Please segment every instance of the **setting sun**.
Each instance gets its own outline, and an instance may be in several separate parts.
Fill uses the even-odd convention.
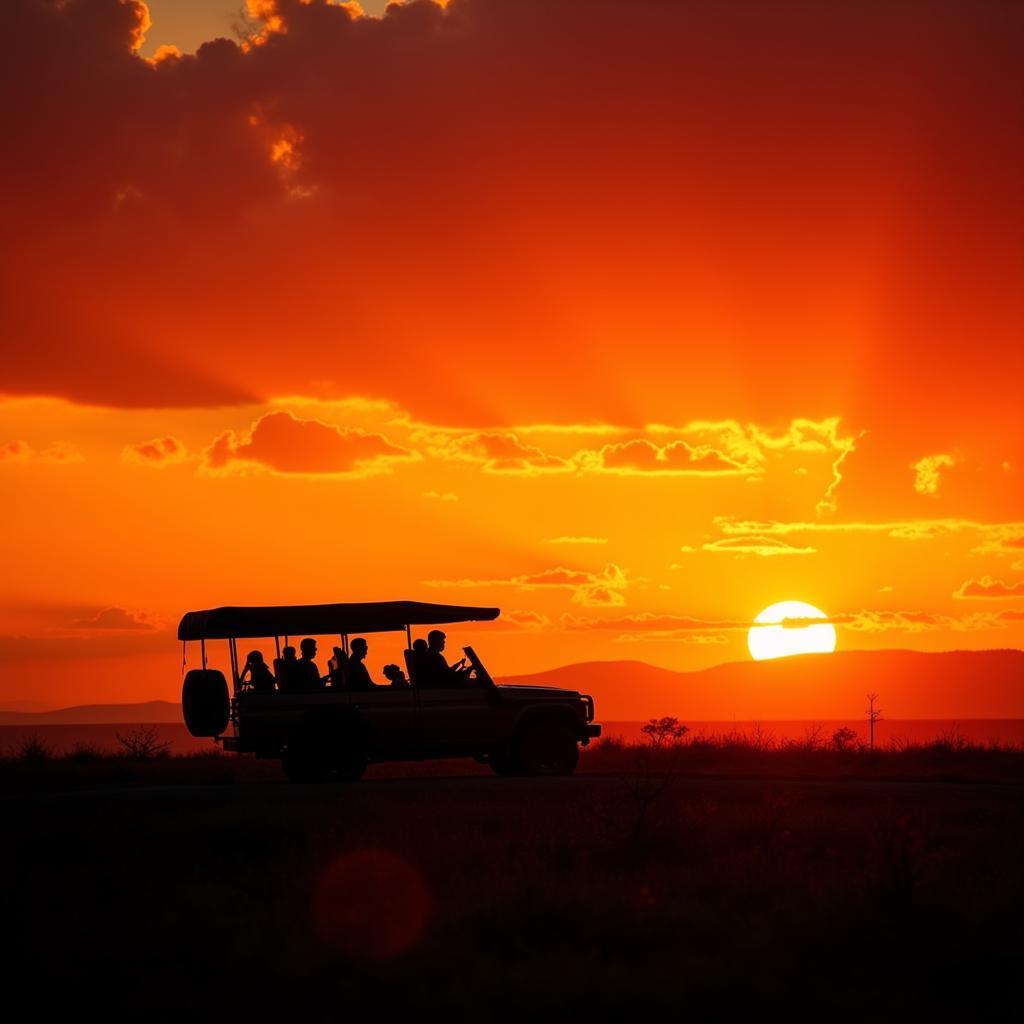
[[[836,630],[823,612],[811,605],[801,601],[783,601],[772,605],[761,612],[748,632],[748,648],[753,659],[758,661],[809,653],[832,653],[836,646]],[[826,620],[819,623],[807,622],[816,619]]]

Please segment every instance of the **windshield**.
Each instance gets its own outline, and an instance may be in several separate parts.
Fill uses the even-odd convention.
[[[473,678],[482,685],[493,687],[495,683],[487,671],[479,657],[471,646],[465,646],[463,650],[473,669]]]

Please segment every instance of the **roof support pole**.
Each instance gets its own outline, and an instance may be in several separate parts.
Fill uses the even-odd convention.
[[[233,684],[233,692],[237,694],[239,687],[239,676],[238,661],[236,641],[233,637],[228,640]]]
[[[406,624],[407,644],[407,649],[412,650],[411,624]]]
[[[274,641],[275,639],[276,658],[280,660],[281,654],[281,650],[280,637],[275,634]]]
[[[200,640],[201,646],[201,654],[202,668],[205,670],[207,667],[207,662],[205,642],[205,638]]]

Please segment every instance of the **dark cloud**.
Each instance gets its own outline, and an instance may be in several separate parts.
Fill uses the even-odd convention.
[[[588,467],[612,472],[649,474],[668,473],[702,474],[728,472],[734,473],[747,471],[752,468],[731,459],[722,452],[710,447],[697,447],[679,439],[661,446],[645,439],[637,439],[627,442],[606,445],[596,452]]]
[[[136,54],[145,11],[130,0],[6,0],[2,10],[0,211],[6,227],[0,270],[0,326],[6,341],[4,391],[131,407],[233,404],[277,394],[301,394],[327,378],[339,393],[387,395],[434,422],[490,424],[609,417],[636,425],[638,416],[749,414],[786,415],[806,404],[869,421],[848,396],[887,414],[898,404],[944,425],[968,395],[985,393],[993,406],[1012,407],[1021,370],[1018,245],[1023,224],[1018,171],[1024,144],[1016,100],[1024,7],[996,2],[864,5],[642,0],[454,0],[444,9],[420,0],[367,20],[336,4],[284,0],[260,5],[281,29],[251,43],[214,40],[190,55],[150,63]],[[665,458],[693,465],[693,454],[674,449]],[[971,361],[935,353],[959,353],[970,338]]]
[[[183,443],[173,436],[165,436],[126,446],[123,453],[125,461],[149,465],[162,466],[177,462],[183,461],[188,455],[187,449]]]
[[[93,616],[76,619],[71,622],[71,628],[91,630],[97,629],[104,630],[154,630],[158,627],[141,613],[133,612],[117,607],[111,607],[97,611]]]
[[[256,463],[281,473],[322,474],[347,474],[371,472],[386,467],[392,460],[413,457],[411,452],[391,442],[382,435],[355,428],[341,428],[314,420],[299,419],[287,412],[272,412],[261,417],[243,437],[229,430],[216,439],[206,453],[206,465],[213,470],[222,469],[233,463]]]

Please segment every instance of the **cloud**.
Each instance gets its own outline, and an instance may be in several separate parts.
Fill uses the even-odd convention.
[[[176,438],[170,435],[146,441],[128,445],[123,449],[122,460],[129,463],[159,467],[182,462],[188,458],[188,451],[184,444]]]
[[[511,586],[526,591],[549,588],[566,590],[571,592],[573,602],[587,607],[620,606],[625,603],[623,592],[630,583],[625,571],[613,563],[608,563],[601,571],[592,571],[558,567],[501,579],[479,579],[465,578],[453,580],[425,580],[423,585],[440,588],[466,588]]]
[[[528,415],[601,421],[642,395],[653,416],[709,402],[709,382],[762,381],[756,401],[780,415],[810,393],[841,397],[852,362],[846,336],[866,333],[861,302],[840,306],[870,286],[873,262],[850,258],[891,215],[885,179],[858,178],[859,207],[849,204],[851,166],[900,168],[914,210],[892,224],[908,257],[893,267],[903,304],[871,325],[871,343],[886,353],[885,386],[870,390],[875,409],[891,408],[893,393],[943,415],[975,385],[906,339],[930,334],[941,345],[983,307],[993,329],[979,332],[972,363],[1002,352],[1005,372],[988,381],[997,403],[1012,395],[1021,358],[996,326],[1007,321],[1013,249],[1001,243],[1016,194],[1016,52],[1000,43],[1020,32],[1019,5],[954,4],[922,35],[915,11],[807,4],[740,5],[726,18],[716,0],[526,3],[497,0],[391,4],[381,18],[359,18],[353,5],[287,0],[259,5],[272,31],[240,44],[221,38],[183,55],[148,62],[138,55],[146,8],[126,0],[5,0],[5,105],[0,129],[11,158],[0,169],[9,242],[0,258],[0,331],[11,341],[3,386],[19,394],[60,394],[96,404],[136,406],[237,403],[301,390],[311,377],[334,376],[355,390],[397,394],[442,422],[467,422],[489,399],[496,423],[518,423]],[[900,57],[910,46],[936,76],[921,76]],[[949,104],[950,89],[969,81],[970,103]],[[665,145],[666,124],[675,125],[688,145]],[[874,71],[866,90],[859,71],[870,61]],[[905,309],[921,309],[910,331]],[[923,130],[905,132],[911,114]]]
[[[715,632],[739,630],[747,631],[753,623],[745,620],[711,620],[688,616],[647,612],[609,618],[593,618],[564,614],[559,622],[566,631],[609,631],[635,633],[675,634],[686,632]]]
[[[874,633],[891,631],[912,633],[931,632],[946,630],[957,632],[970,632],[1004,629],[1007,623],[1015,620],[1006,613],[977,612],[958,616],[934,612],[890,610],[875,611],[863,609],[858,612],[831,617],[830,621],[856,632]]]
[[[117,607],[109,607],[98,611],[91,617],[76,619],[71,622],[71,628],[90,630],[154,630],[158,628],[144,613],[133,612]]]
[[[453,492],[440,492],[436,490],[425,491],[423,496],[430,499],[448,503],[459,502],[459,496]]]
[[[753,555],[761,557],[772,557],[815,554],[817,549],[809,546],[799,547],[775,537],[750,535],[739,537],[727,537],[704,543],[700,548],[685,546],[679,549],[684,552],[692,552],[699,550],[708,552],[729,553],[740,556],[745,555]]]
[[[289,412],[270,412],[258,419],[248,431],[239,436],[230,430],[220,435],[205,452],[205,465],[212,470],[222,470],[236,463],[260,465],[281,474],[325,474],[359,476],[388,469],[394,462],[416,457],[412,452],[393,443],[381,434],[368,432],[358,428],[341,428],[315,420],[299,419]]]
[[[526,610],[503,611],[499,618],[491,622],[467,623],[461,625],[459,630],[468,630],[533,631],[547,628],[551,625],[551,621],[546,615]]]
[[[971,579],[964,582],[953,594],[953,598],[966,599],[972,598],[979,599],[1000,599],[1020,597],[1024,597],[1024,581],[1013,583],[1006,583],[989,575],[983,575],[979,580]]]
[[[42,449],[37,449],[22,440],[13,440],[0,445],[0,463],[59,463],[70,464],[84,461],[84,458],[75,446],[60,440]]]
[[[940,485],[940,470],[944,468],[950,468],[956,465],[957,461],[954,455],[943,453],[923,457],[915,463],[911,464],[910,468],[915,471],[914,490],[921,495],[937,496]]]
[[[634,643],[671,642],[702,646],[710,645],[715,646],[728,643],[728,638],[722,634],[670,633],[642,633],[623,633],[616,636],[613,641],[619,643]]]
[[[571,460],[547,453],[536,446],[521,442],[514,432],[474,431],[449,435],[436,431],[428,438],[427,451],[430,456],[447,461],[477,463],[485,472],[530,475],[542,473],[574,471],[575,465]]]
[[[602,537],[566,535],[548,539],[547,543],[551,544],[566,545],[603,545],[608,543],[608,539]]]
[[[964,532],[975,532],[982,535],[983,545],[973,549],[977,553],[1006,552],[1007,537],[1024,536],[1024,524],[1018,522],[1004,523],[988,523],[963,519],[877,521],[873,522],[856,521],[840,522],[802,521],[785,522],[770,520],[740,520],[719,516],[712,521],[727,536],[769,535],[778,536],[806,533],[833,534],[856,533],[883,533],[894,539],[918,541],[950,536]]]
[[[694,446],[680,439],[661,446],[646,439],[636,439],[627,442],[609,444],[594,452],[581,452],[578,457],[581,466],[590,472],[606,472],[630,475],[670,474],[675,475],[699,475],[739,474],[749,472],[750,467],[740,464],[714,448]]]

